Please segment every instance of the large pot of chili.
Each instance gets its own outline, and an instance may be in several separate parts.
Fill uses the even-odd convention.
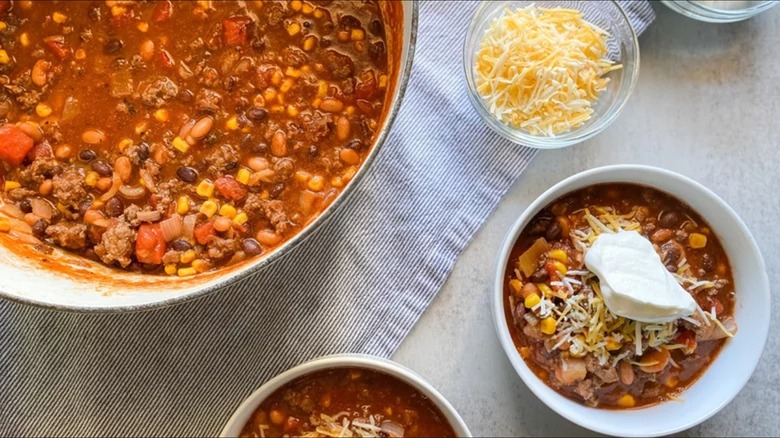
[[[411,69],[417,29],[417,1],[379,1],[311,3],[305,1],[265,2],[47,2],[1,1],[0,62],[0,169],[4,191],[0,197],[0,297],[46,307],[84,311],[128,311],[168,305],[201,296],[266,267],[289,252],[327,220],[362,179],[385,140],[402,100]]]

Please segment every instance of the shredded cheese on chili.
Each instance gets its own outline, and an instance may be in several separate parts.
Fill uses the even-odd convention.
[[[607,58],[607,32],[586,21],[579,11],[559,8],[548,9],[532,6],[513,11],[508,9],[491,23],[484,36],[476,57],[475,74],[477,90],[485,101],[490,112],[500,121],[513,127],[523,129],[534,135],[554,136],[582,126],[590,119],[599,94],[606,89],[609,79],[603,75],[622,67]]]

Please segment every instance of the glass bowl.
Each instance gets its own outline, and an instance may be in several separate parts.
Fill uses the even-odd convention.
[[[595,2],[587,1],[546,1],[542,4],[534,1],[483,1],[476,11],[466,35],[463,60],[470,100],[477,112],[489,127],[503,137],[517,144],[543,149],[561,148],[582,142],[596,135],[612,123],[625,105],[633,91],[638,78],[639,64],[639,50],[637,36],[625,12],[615,1],[603,1]],[[609,35],[607,41],[609,52],[607,57],[617,63],[622,64],[624,68],[607,73],[610,81],[606,89],[600,93],[598,101],[593,105],[593,113],[590,119],[583,125],[570,131],[552,136],[534,135],[525,130],[514,128],[500,121],[492,115],[476,89],[474,67],[481,40],[492,21],[501,15],[505,9],[515,10],[535,4],[547,8],[562,8],[580,10],[584,19],[606,31]]]
[[[661,0],[665,5],[676,12],[691,18],[701,21],[713,23],[729,23],[744,20],[752,17],[777,5],[778,1],[721,1],[723,7],[719,7],[711,2],[706,2],[685,0],[681,1],[677,0]]]

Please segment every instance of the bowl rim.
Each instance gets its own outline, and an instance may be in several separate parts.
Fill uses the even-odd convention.
[[[520,145],[540,149],[556,149],[571,146],[585,141],[599,134],[613,123],[621,113],[632,96],[638,80],[641,60],[638,36],[625,10],[616,0],[609,0],[604,4],[610,4],[617,10],[623,24],[628,28],[630,37],[630,45],[636,55],[632,74],[627,80],[627,86],[622,87],[627,95],[615,106],[614,110],[597,119],[586,129],[578,128],[555,137],[549,137],[533,135],[519,129],[513,128],[499,121],[488,111],[481,97],[477,92],[471,60],[473,53],[469,49],[469,45],[476,39],[477,23],[483,14],[498,7],[502,3],[489,0],[482,0],[480,5],[474,13],[465,34],[463,45],[462,67],[464,72],[468,98],[471,104],[483,121],[491,130],[510,142]]]
[[[693,427],[705,421],[717,413],[733,400],[744,387],[754,372],[761,358],[768,336],[771,316],[770,309],[771,296],[765,262],[757,243],[744,222],[724,200],[703,185],[688,177],[666,169],[644,165],[621,164],[598,167],[577,173],[558,182],[538,196],[523,212],[511,226],[500,247],[494,279],[491,307],[495,331],[503,350],[516,372],[534,395],[551,409],[573,423],[599,433],[622,436],[660,436],[676,433]],[[610,422],[598,422],[583,414],[575,414],[576,407],[572,409],[564,405],[566,401],[574,403],[586,412],[590,411],[617,418],[632,412],[641,412],[667,403],[666,402],[642,408],[622,410],[614,410],[591,408],[563,397],[538,378],[519,355],[511,336],[504,312],[504,273],[513,246],[530,219],[544,207],[561,196],[584,187],[609,181],[577,185],[582,180],[621,172],[633,174],[652,175],[657,178],[672,179],[678,183],[688,185],[705,194],[710,202],[728,216],[746,239],[747,245],[758,261],[755,272],[760,274],[757,279],[761,284],[760,290],[751,292],[757,294],[763,310],[760,320],[759,341],[753,344],[755,353],[752,357],[745,357],[742,366],[745,371],[736,391],[729,393],[702,415],[669,428],[660,421],[657,430],[644,430],[640,433],[616,429]],[[652,184],[633,182],[660,190],[669,193],[668,190],[657,188]],[[620,178],[613,181],[632,183],[630,179]],[[683,202],[687,201],[675,193],[670,193]]]
[[[670,9],[686,17],[702,22],[718,24],[731,23],[749,19],[756,15],[766,11],[777,5],[777,1],[767,1],[744,8],[731,10],[725,9],[720,9],[698,3],[699,2],[688,0],[661,0],[661,2]]]
[[[252,392],[235,410],[218,436],[223,437],[230,437],[235,436],[230,432],[243,428],[247,420],[262,402],[275,391],[291,381],[317,371],[336,368],[351,367],[369,369],[385,373],[412,386],[431,400],[442,412],[458,437],[472,437],[471,432],[460,415],[444,396],[439,393],[434,387],[414,371],[402,365],[385,358],[364,354],[337,354],[320,357],[300,364],[277,375]]]
[[[260,272],[278,260],[287,255],[313,234],[343,206],[359,186],[387,139],[402,105],[412,71],[417,40],[419,9],[419,0],[401,0],[403,7],[410,7],[410,36],[406,62],[399,64],[399,74],[396,95],[391,102],[391,107],[373,146],[354,176],[332,203],[297,234],[267,255],[239,269],[229,270],[212,282],[192,286],[178,296],[156,301],[150,301],[138,304],[106,305],[89,306],[78,304],[73,305],[49,302],[25,296],[19,296],[0,290],[0,299],[46,309],[88,314],[105,314],[130,313],[161,309],[196,300],[207,296],[226,287]]]

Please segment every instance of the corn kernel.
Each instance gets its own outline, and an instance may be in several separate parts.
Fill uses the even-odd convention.
[[[30,41],[29,34],[25,32],[20,35],[19,39],[22,46],[26,47],[30,45]]]
[[[0,49],[0,64],[7,64],[10,62],[10,58],[6,50],[4,50]]]
[[[287,27],[287,31],[290,36],[293,36],[298,34],[301,30],[301,26],[297,22],[293,22]]]
[[[554,317],[547,317],[540,322],[540,330],[545,334],[552,335],[556,331],[557,323]]]
[[[285,94],[283,93],[279,93],[277,96],[277,101],[279,105],[284,105],[285,101]]]
[[[315,18],[323,18],[324,16],[324,12],[320,9],[315,9],[313,13]]]
[[[123,138],[117,145],[117,149],[121,152],[122,152],[128,147],[132,145],[132,140],[128,138]]]
[[[60,12],[54,12],[52,15],[52,20],[56,23],[61,24],[66,22],[68,17],[64,14]]]
[[[324,187],[324,178],[318,175],[313,177],[309,180],[307,185],[310,190],[317,192],[322,191]]]
[[[550,297],[554,294],[553,293],[551,289],[547,284],[541,283],[537,283],[536,285],[538,289],[542,292],[545,297]]]
[[[538,304],[541,300],[541,298],[535,293],[534,293],[527,296],[524,301],[524,306],[529,309],[532,308]]]
[[[225,204],[220,208],[219,213],[222,216],[232,219],[236,216],[237,212],[236,208],[233,206],[229,204]]]
[[[50,116],[52,112],[52,108],[46,104],[42,103],[40,103],[36,105],[36,114],[40,117],[44,118]]]
[[[355,106],[350,105],[346,107],[345,112],[348,116],[354,116],[357,110]]]
[[[177,273],[177,269],[176,264],[169,264],[165,265],[165,273],[168,275],[173,275]]]
[[[563,263],[566,263],[568,259],[567,253],[564,250],[560,249],[556,249],[549,252],[549,257],[552,259],[557,260]]]
[[[273,88],[267,88],[263,93],[263,99],[267,102],[271,103],[270,102],[275,100],[277,96],[277,91]]]
[[[178,214],[183,215],[189,212],[190,208],[190,201],[189,197],[185,196],[180,196],[177,200],[176,208]]]
[[[294,175],[295,179],[302,184],[306,184],[311,178],[311,174],[305,171],[296,171]]]
[[[169,117],[169,113],[167,109],[159,109],[154,112],[154,118],[159,122],[164,122],[168,121]]]
[[[357,166],[351,166],[346,169],[342,175],[343,179],[348,181],[352,179],[357,172]]]
[[[7,29],[7,23],[0,21],[0,31],[3,31]]]
[[[511,289],[515,294],[519,294],[522,289],[522,283],[517,279],[513,279],[509,281],[509,285]]]
[[[319,81],[318,86],[317,97],[322,98],[326,97],[327,95],[328,89],[328,85],[326,81]]]
[[[77,49],[74,54],[75,59],[78,60],[84,60],[86,57],[86,53],[84,49]]]
[[[293,105],[287,105],[286,107],[286,111],[287,115],[291,117],[295,117],[299,114],[299,110]]]
[[[198,185],[196,189],[196,193],[200,196],[204,198],[208,198],[212,196],[214,191],[215,185],[210,181],[204,178]]]
[[[337,38],[339,42],[345,42],[349,41],[351,36],[349,31],[344,30],[337,32]]]
[[[301,11],[303,6],[302,1],[298,0],[294,0],[290,2],[290,7],[293,11],[297,12]]]
[[[112,7],[111,8],[111,12],[114,17],[116,17],[124,14],[127,10],[125,7],[121,6],[114,6]]]
[[[209,200],[204,202],[201,206],[199,212],[207,216],[209,218],[213,217],[216,212],[217,212],[218,208],[217,204],[213,201]]]
[[[307,15],[312,14],[310,13],[314,12],[314,8],[312,5],[308,4],[304,4],[302,10],[303,13]]]
[[[238,121],[236,116],[234,115],[229,118],[225,123],[226,129],[231,130],[237,130],[239,127]]]
[[[380,75],[379,78],[378,82],[379,88],[383,89],[387,87],[388,81],[388,76],[383,74],[384,75]]]
[[[149,28],[149,24],[146,22],[141,22],[137,24],[137,29],[143,33],[145,33],[147,32]]]
[[[531,349],[527,347],[520,347],[518,350],[519,354],[525,359],[529,358],[531,354]]]
[[[302,73],[302,71],[298,69],[292,67],[288,67],[285,72],[285,75],[289,77],[296,78],[297,78],[301,77]],[[281,91],[286,92],[286,89]]]
[[[322,101],[320,98],[315,98],[311,105],[313,109],[318,109]]]
[[[5,181],[4,187],[5,191],[8,191],[22,187],[20,183],[16,181]]]
[[[10,230],[10,223],[7,219],[3,218],[1,219],[0,220],[0,231],[5,232],[11,231]]]
[[[100,177],[98,173],[94,171],[91,171],[86,174],[85,179],[85,184],[90,187],[95,187],[99,178]]]
[[[605,348],[609,351],[614,351],[618,350],[623,346],[613,338],[609,337],[606,342],[606,344]]]
[[[197,274],[198,273],[196,269],[192,267],[187,267],[189,268],[182,268],[178,270],[178,276],[181,277],[192,276]]]
[[[689,244],[692,248],[697,249],[704,248],[707,244],[707,238],[705,235],[697,233],[691,233],[689,236]]]
[[[313,50],[315,47],[317,41],[316,37],[310,35],[306,37],[305,37],[303,41],[303,50],[308,52]]]
[[[263,190],[260,194],[260,198],[264,200],[270,199],[270,194],[267,190]]]
[[[191,249],[184,252],[180,255],[180,262],[186,264],[188,264],[192,262],[196,257],[196,252]]]
[[[279,86],[284,78],[283,75],[281,71],[277,70],[272,75],[271,79],[271,83],[275,86]]]
[[[672,375],[670,375],[666,380],[665,385],[670,388],[675,388],[679,384],[679,380],[678,376]]]
[[[633,396],[629,394],[624,395],[618,399],[617,404],[622,407],[634,407],[635,405],[635,400]]]
[[[275,105],[270,108],[270,109],[272,113],[283,113],[285,110],[284,106],[280,105]]]
[[[344,182],[340,176],[336,176],[332,178],[331,179],[331,183],[330,181],[331,186],[337,188],[341,188],[344,186]]]
[[[350,38],[353,41],[361,41],[365,39],[365,32],[361,29],[352,29],[351,33]]]
[[[189,150],[190,146],[185,140],[178,136],[173,139],[172,145],[178,150],[183,153],[185,153]]]
[[[248,221],[248,215],[244,212],[240,212],[236,214],[237,215],[233,218],[233,222],[238,225],[242,225]]]
[[[557,271],[562,275],[566,275],[568,271],[565,265],[559,261],[557,260],[553,260],[552,263],[556,270]]]
[[[137,124],[134,131],[136,135],[140,135],[147,131],[148,127],[147,123],[146,122],[142,122]]]
[[[292,78],[286,78],[282,83],[280,87],[280,92],[284,93],[288,92],[293,86],[295,82]]]
[[[245,185],[248,185],[251,173],[248,169],[244,168],[242,168],[238,170],[238,171],[235,179],[239,182]]]
[[[201,273],[209,270],[210,268],[210,264],[206,261],[201,259],[197,259],[192,262],[192,267],[199,273]]]

